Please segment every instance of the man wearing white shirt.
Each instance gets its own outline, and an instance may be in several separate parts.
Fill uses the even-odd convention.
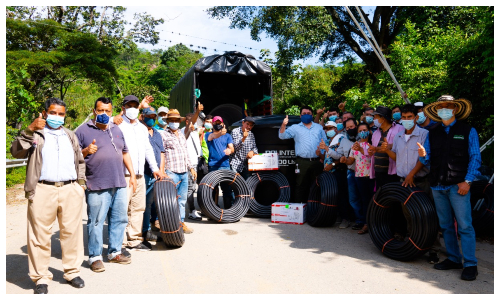
[[[147,161],[155,178],[160,178],[161,174],[156,161],[153,149],[149,141],[149,135],[147,127],[137,120],[139,113],[139,99],[133,95],[128,95],[123,99],[121,116],[116,116],[113,121],[118,125],[124,136],[129,152],[135,172],[137,183],[137,187],[135,192],[129,187],[127,192],[129,201],[128,210],[128,224],[126,228],[123,245],[132,250],[143,251],[148,251],[152,249],[150,243],[143,239],[142,235],[143,215],[145,210],[146,198],[146,188],[144,176],[144,171],[145,161]],[[127,188],[129,185],[130,175],[124,166],[125,177],[127,184]],[[145,97],[150,97],[152,102],[152,96]]]

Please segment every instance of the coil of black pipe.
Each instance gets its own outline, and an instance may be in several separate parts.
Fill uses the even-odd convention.
[[[413,260],[428,251],[436,239],[439,227],[437,214],[432,200],[426,193],[416,188],[403,187],[400,183],[390,183],[385,185],[375,194],[370,203],[367,212],[367,223],[369,227],[369,235],[375,245],[383,254],[392,259],[403,261]],[[403,209],[407,209],[408,218],[404,216]],[[398,232],[400,236],[394,236]],[[408,223],[411,227],[408,230]]]
[[[217,170],[206,174],[198,186],[197,197],[198,204],[202,212],[211,219],[221,223],[226,223],[237,222],[246,214],[249,209],[249,205],[251,194],[251,192],[246,182],[240,174],[230,170]],[[215,203],[213,193],[214,187],[223,182],[228,182],[231,186],[233,190],[235,198],[234,204],[228,209],[220,209]]]
[[[289,202],[290,198],[290,188],[289,183],[285,176],[281,173],[272,171],[270,172],[256,172],[249,176],[246,181],[249,188],[251,192],[251,198],[249,206],[250,211],[257,217],[271,217],[271,211],[272,205],[264,205],[259,202],[255,197],[256,193],[255,192],[260,183],[265,182],[272,182],[279,191],[279,198],[274,202]]]
[[[164,180],[157,180],[154,185],[154,193],[156,201],[157,212],[160,228],[160,232],[163,240],[168,246],[181,247],[185,241],[181,220],[177,196],[176,184],[171,179],[166,179]]]
[[[334,173],[328,172],[324,172],[318,176],[311,186],[308,199],[307,208],[307,223],[314,227],[319,227],[332,226],[335,222],[337,217],[338,209],[337,205],[338,189],[337,181]]]
[[[489,231],[493,230],[494,226],[494,193],[493,184],[489,184],[488,181],[482,180],[480,181],[473,181],[471,185],[470,191],[471,195],[470,197],[472,217],[472,224],[476,232],[480,233]]]

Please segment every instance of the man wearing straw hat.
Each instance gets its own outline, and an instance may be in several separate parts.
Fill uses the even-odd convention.
[[[441,122],[441,126],[437,126],[429,132],[429,138],[422,147],[418,142],[420,159],[423,164],[430,159],[431,172],[429,178],[439,220],[448,254],[448,258],[442,262],[434,265],[437,270],[463,269],[461,279],[470,281],[476,279],[477,273],[477,260],[475,256],[475,233],[472,224],[470,197],[469,189],[472,182],[479,173],[478,169],[481,164],[481,159],[478,134],[474,128],[464,122],[459,121],[468,118],[472,108],[470,101],[463,99],[455,99],[450,95],[443,95],[436,102],[429,105],[424,108],[425,115],[437,122]],[[454,217],[458,226],[458,232],[460,236],[463,256],[460,252],[454,224]]]

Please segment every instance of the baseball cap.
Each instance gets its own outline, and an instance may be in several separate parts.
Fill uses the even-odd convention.
[[[249,116],[248,116],[244,118],[243,121],[252,122],[252,123],[256,124],[255,119],[253,117]]]
[[[136,96],[132,95],[129,95],[125,97],[122,103],[122,105],[124,105],[129,102],[138,102],[136,103],[140,104],[140,102],[138,98]]]
[[[162,106],[163,107],[159,107],[157,111],[158,115],[159,114],[162,112],[168,113],[169,111],[170,110],[166,107]]]
[[[323,126],[327,127],[331,126],[336,127],[336,123],[332,121],[329,121]]]
[[[157,115],[157,112],[153,110],[155,109],[151,107],[149,107],[144,109],[143,110],[143,115],[150,115],[152,114]]]
[[[215,116],[214,118],[213,116],[212,123],[215,123],[217,121],[221,121],[223,124],[223,119],[219,116]]]

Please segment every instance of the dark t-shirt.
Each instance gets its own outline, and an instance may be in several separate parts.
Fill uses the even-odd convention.
[[[225,155],[224,151],[227,147],[228,144],[233,144],[233,140],[231,134],[227,133],[218,138],[208,142],[208,136],[212,133],[208,131],[205,135],[205,139],[207,142],[207,146],[209,150],[209,157],[208,164],[211,168],[212,166],[217,167],[230,167],[229,160],[229,156]]]
[[[87,155],[84,159],[86,164],[86,170],[87,186],[88,190],[93,191],[121,187],[126,187],[126,183],[123,171],[124,166],[123,161],[123,153],[128,151],[122,132],[119,127],[113,124],[108,125],[108,129],[104,131],[95,126],[92,119],[78,128],[75,133],[79,141],[81,149],[86,148],[95,138],[98,149],[96,153]]]
[[[377,172],[388,173],[389,161],[389,157],[387,153],[383,153],[375,152],[374,157],[374,164],[375,162],[374,168],[375,172]],[[384,141],[384,138],[386,138],[388,134],[388,131],[384,132],[380,129],[381,133],[382,133],[381,137],[377,146],[380,147]]]
[[[154,128],[153,129],[153,136],[151,136],[148,132],[149,141],[153,149],[156,161],[158,167],[160,167],[161,161],[161,156],[165,151],[162,138],[160,133]],[[145,162],[145,166],[144,170],[145,174],[151,177],[155,177],[154,176],[147,160]]]

